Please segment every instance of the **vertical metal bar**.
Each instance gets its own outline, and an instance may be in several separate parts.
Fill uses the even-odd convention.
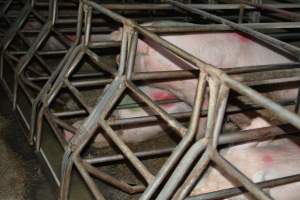
[[[238,22],[239,24],[243,23],[243,20],[245,8],[244,4],[240,4],[239,15]]]
[[[87,5],[85,5],[84,8],[85,15],[84,20],[85,27],[84,28],[84,46],[88,46],[90,41],[90,35],[91,27],[92,11],[92,7]]]
[[[215,124],[212,143],[212,149],[216,149],[219,136],[218,136],[221,131],[221,129],[226,108],[229,92],[228,88],[224,85],[221,85],[220,91],[218,95],[218,100],[217,105],[218,107],[216,124]],[[200,159],[195,166],[191,172],[174,196],[174,199],[184,199],[189,193],[195,185],[199,179],[200,175],[201,176],[204,169],[203,163],[204,161]]]
[[[126,64],[127,51],[128,39],[128,33],[126,28],[124,25],[122,33],[122,40],[120,56],[120,62],[118,72],[118,76],[120,76],[124,73]]]
[[[174,167],[179,161],[186,150],[194,139],[196,134],[197,126],[197,122],[199,119],[201,111],[201,108],[204,101],[206,84],[206,79],[207,75],[203,72],[199,73],[199,78],[197,87],[197,91],[195,97],[194,106],[192,115],[187,134],[185,135],[181,141],[176,147],[171,155],[159,171],[155,177],[155,179],[147,188],[140,198],[142,200],[147,200],[152,199],[154,195],[156,195],[158,191],[157,191],[165,179],[169,174]],[[201,143],[200,141],[198,142],[200,147],[202,147],[206,144],[201,140]]]
[[[218,106],[216,121],[214,128],[213,135],[212,147],[216,150],[217,146],[219,135],[221,132],[223,124],[225,112],[229,94],[229,89],[226,85],[222,84],[219,91],[218,98],[217,106]]]
[[[50,0],[49,3],[50,3],[49,7],[50,5],[49,12],[49,19],[51,23],[52,26],[54,26],[57,18],[58,6],[58,0]]]
[[[250,14],[250,18],[252,23],[258,23],[260,22],[261,14],[258,10],[254,10],[256,11],[252,11]],[[257,5],[262,4],[262,0],[251,0],[252,3],[250,4]]]
[[[174,193],[176,189],[187,173],[192,164],[199,155],[199,153],[196,149],[198,146],[198,142],[186,153],[190,156],[186,156],[181,160],[171,176],[164,186],[164,187],[159,194],[157,198],[160,199],[169,199]],[[212,141],[215,123],[216,119],[217,103],[218,99],[219,85],[218,80],[214,78],[209,78],[208,83],[209,81],[209,102],[207,122],[207,127],[205,131],[205,139],[200,139],[199,143],[201,144],[203,143]],[[208,147],[205,152],[200,159],[201,161],[202,171],[208,165],[209,161],[209,157],[211,153],[212,149]],[[203,149],[200,146],[199,149]],[[198,172],[201,173],[201,171]]]
[[[72,46],[66,54],[63,59],[47,81],[44,86],[36,97],[33,102],[31,116],[31,122],[30,137],[30,141],[34,142],[33,141],[34,135],[36,131],[36,123],[41,123],[36,118],[37,113],[38,111],[37,110],[39,103],[43,102],[45,104],[47,103],[46,99],[48,98],[47,93],[49,91],[53,89],[54,88],[54,84],[53,83],[57,77],[60,71],[62,71],[62,67],[63,69],[65,64],[67,67],[70,63],[69,62],[73,61],[74,58],[77,54],[80,48],[80,47],[75,48],[75,44],[74,46]],[[39,148],[36,149],[39,149],[40,148],[37,146],[35,146]]]
[[[70,161],[66,163],[66,165],[63,169],[62,173],[61,174],[61,184],[59,190],[59,199],[62,200],[66,200],[68,199],[70,187],[71,175],[73,167],[73,163],[70,158]],[[63,159],[62,163],[66,162]]]
[[[134,69],[133,69],[134,67],[136,54],[138,41],[138,33],[136,32],[134,32],[130,34],[130,37],[132,37],[130,46],[129,51],[128,62],[126,72],[126,77],[127,79],[131,79],[131,76]]]
[[[76,31],[76,38],[74,44],[79,44],[79,43],[81,39],[82,32],[83,20],[83,4],[81,0],[79,1],[78,14],[77,22]]]

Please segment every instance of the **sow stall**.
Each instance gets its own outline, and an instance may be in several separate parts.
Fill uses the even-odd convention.
[[[272,17],[262,15],[259,22],[244,16],[245,11],[253,12],[253,6],[261,9],[263,5],[252,4],[248,6],[222,4],[208,5],[204,4],[190,5],[169,0],[164,4],[99,4],[93,1],[81,0],[78,6],[78,13],[74,12],[74,4],[68,5],[73,9],[67,19],[59,20],[59,2],[54,1],[49,4],[49,19],[42,21],[44,24],[33,42],[23,49],[16,49],[13,42],[17,33],[12,27],[7,35],[12,39],[4,40],[1,58],[7,62],[1,65],[3,72],[1,78],[3,83],[12,99],[16,114],[24,128],[29,140],[35,147],[54,182],[58,186],[60,199],[130,199],[134,198],[149,199],[212,199],[230,197],[246,191],[250,192],[258,199],[272,199],[260,189],[300,180],[298,175],[255,184],[228,163],[219,153],[219,148],[225,145],[298,133],[300,119],[297,114],[299,110],[299,98],[283,102],[274,102],[262,95],[265,90],[274,90],[281,85],[291,88],[298,88],[300,49],[293,43],[299,34],[299,22],[292,22],[300,15],[295,12],[284,11],[280,8],[292,8],[297,10],[297,6],[285,5],[265,9],[271,11]],[[253,37],[295,59],[294,63],[221,70],[204,62],[161,38],[162,34],[210,32],[237,31]],[[139,87],[156,82],[196,79],[198,84],[195,101],[190,112],[169,114],[162,109],[162,105],[183,100],[177,98],[166,101],[153,101]],[[134,69],[137,42],[149,38],[170,54],[175,55],[191,66],[189,70],[157,72],[139,72]],[[235,188],[193,197],[187,197],[202,173],[209,165],[212,161],[241,183],[246,190]],[[284,122],[275,126],[245,131],[235,131],[231,133],[222,133],[225,117],[241,112],[259,110],[267,109]],[[168,127],[169,135],[165,134],[161,138],[139,144],[126,144],[118,133],[127,127],[134,126],[143,128],[154,124],[161,124]],[[114,112],[127,108],[149,109],[151,114],[140,117],[115,118]],[[168,19],[194,23],[194,25],[184,26],[180,23],[169,26],[144,26],[138,23]],[[100,149],[93,146],[93,140],[97,134],[105,134],[111,148]],[[50,41],[50,31],[63,47],[55,49],[44,49],[39,46]],[[196,137],[199,118],[207,118],[206,134],[201,137]],[[122,41],[111,41],[107,34],[123,26]],[[244,96],[244,104],[239,107],[235,106],[232,99]],[[210,94],[209,105],[207,109],[202,106],[205,96],[205,89]],[[65,130],[75,134],[71,140],[66,138]],[[133,98],[135,102],[123,103],[126,96]],[[228,10],[239,12],[239,17],[233,17]],[[74,24],[76,27],[60,28],[59,25]],[[282,106],[292,106],[295,112],[289,111]],[[116,63],[116,55],[120,53],[120,64]],[[45,55],[54,55],[51,59],[44,61]],[[18,29],[22,29],[23,23],[17,20]],[[83,122],[78,126],[73,125],[80,120]],[[111,173],[111,168],[115,168],[118,172]],[[13,59],[16,64],[8,65]],[[34,12],[31,7],[28,12]],[[222,17],[215,15],[221,13]]]

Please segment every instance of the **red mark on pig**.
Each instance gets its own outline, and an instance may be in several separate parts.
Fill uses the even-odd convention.
[[[157,91],[156,92],[152,92],[151,95],[152,98],[154,98],[152,99],[157,101],[162,100],[169,100],[177,98],[175,97],[176,96],[172,94],[167,92]]]
[[[238,39],[238,41],[242,43],[246,43],[250,42],[250,39],[248,38],[242,34],[238,33],[233,33],[233,37],[237,39]]]
[[[267,154],[268,155],[264,155],[262,159],[264,163],[268,165],[272,164],[273,160],[272,156]]]
[[[176,98],[176,96],[168,92],[158,91],[154,91],[156,92],[152,92],[150,95],[150,97],[153,98],[151,99],[156,101],[165,100],[171,100]],[[175,104],[171,103],[169,104],[163,104],[162,107],[166,109],[167,108],[169,108],[175,106]]]

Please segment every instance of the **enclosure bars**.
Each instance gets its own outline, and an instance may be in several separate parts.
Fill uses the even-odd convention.
[[[4,88],[7,92],[8,96],[12,99],[12,94],[8,86],[4,80],[3,82],[3,68],[5,52],[6,49],[13,39],[17,33],[17,30],[19,30],[29,15],[32,8],[31,5],[31,0],[29,0],[20,12],[20,14],[16,20],[4,36],[1,42],[2,42],[1,45],[0,64],[0,77],[4,86]]]
[[[262,11],[266,10],[267,11],[276,12],[274,13],[280,14],[280,17],[287,19],[291,21],[300,21],[300,16],[299,14],[290,12],[282,9],[276,8],[272,6],[268,5],[264,5],[253,2],[249,2],[242,0],[237,0],[243,4],[252,6]],[[236,0],[232,1],[234,2]]]
[[[0,37],[2,40],[1,36],[2,37],[5,32],[6,31],[2,29],[6,29],[9,28],[12,22],[11,21],[6,14],[8,11],[11,6],[12,8],[13,3],[17,3],[12,0],[7,0],[4,4],[0,10],[0,22],[4,23],[9,26],[5,27],[1,27],[0,29],[0,33],[1,35]],[[20,1],[19,3],[21,3]]]
[[[49,1],[49,13],[48,20],[44,20],[41,16],[39,16],[35,12],[33,7],[31,12],[38,16],[39,19],[43,23],[41,31],[31,46],[30,46],[27,54],[23,56],[21,60],[19,61],[15,71],[15,79],[13,88],[13,104],[14,108],[22,118],[23,121],[26,125],[29,130],[29,139],[31,144],[33,144],[33,133],[35,129],[35,112],[37,104],[36,102],[39,101],[39,95],[37,95],[37,99],[33,99],[36,97],[31,97],[26,86],[26,85],[37,89],[37,94],[42,90],[40,87],[36,87],[36,85],[25,78],[24,74],[24,70],[30,67],[30,61],[35,57],[40,62],[40,66],[45,69],[49,76],[53,73],[58,73],[59,69],[53,72],[47,64],[43,59],[37,52],[43,42],[48,41],[46,40],[52,31],[54,33],[54,37],[65,46],[68,46],[68,42],[65,37],[55,30],[54,27],[56,21],[57,15],[57,0]],[[17,93],[19,86],[27,96],[28,100],[29,100],[32,107],[31,113],[31,119],[25,119],[22,111],[17,104]],[[60,54],[60,51],[55,51],[54,49],[53,53],[56,53]],[[49,87],[48,83],[45,87]]]
[[[218,16],[214,15],[202,10],[199,10],[172,0],[166,0],[166,2],[168,2],[176,7],[177,7],[183,10],[183,11],[195,14],[207,19],[223,24],[227,25],[232,28],[236,30],[251,36],[255,38],[260,40],[262,42],[266,43],[271,46],[272,46],[276,49],[279,49],[287,53],[295,58],[299,61],[300,59],[300,49],[294,46],[281,41],[273,38],[261,33],[235,23]]]
[[[165,171],[161,173],[160,173],[155,177],[157,177],[156,182],[155,182],[149,187],[148,187],[146,191],[143,195],[144,199],[148,199],[151,195],[153,195],[155,190],[159,185],[163,177],[162,173],[163,174],[166,173]],[[174,1],[174,5],[175,4],[186,9],[187,11],[187,6],[182,5],[177,2],[175,3]],[[204,12],[202,11],[203,13],[200,13],[206,16],[204,17],[210,16],[212,16],[211,15],[207,13],[203,14]],[[228,23],[226,23],[224,24],[231,25],[234,23],[230,22]],[[194,9],[193,12],[199,14],[197,10]],[[217,19],[219,21],[220,18],[211,17],[214,19]],[[241,27],[237,30],[243,30],[243,27]],[[237,25],[235,23],[233,27],[235,28],[235,26],[240,27]],[[249,31],[246,29],[247,32],[246,33]],[[231,85],[234,86],[234,85],[235,84]],[[163,171],[163,170],[164,169],[160,170]],[[250,32],[252,32],[251,30]],[[296,55],[298,55],[297,53]],[[238,83],[237,85],[239,85]],[[250,97],[249,95],[248,97]],[[181,171],[180,173],[182,173]]]
[[[37,130],[37,126],[41,126],[41,124],[36,124],[38,120],[36,118],[38,110],[37,111],[38,104],[45,101],[47,95],[46,95],[52,87],[57,77],[63,68],[64,65],[66,65],[67,61],[71,56],[72,59],[75,54],[76,56],[76,45],[77,47],[79,45],[82,26],[82,6],[79,5],[78,10],[78,22],[76,28],[76,35],[75,40],[72,45],[63,58],[59,65],[52,74],[45,84],[45,85],[34,100],[32,105],[31,122],[30,137],[30,141],[34,141],[34,134],[35,134]],[[53,8],[53,12],[54,12],[51,19],[53,27],[55,25],[56,15],[57,9],[57,0],[54,1],[56,1]],[[39,138],[36,138],[37,141],[36,150],[39,151]],[[40,109],[43,110],[43,108]]]
[[[266,102],[270,103],[269,102],[266,98],[262,98],[261,96],[257,96],[259,97],[252,99],[253,98],[249,98],[253,100],[259,104],[265,106],[263,107],[271,108],[271,110],[275,111],[281,109],[276,104],[272,104],[272,107],[270,107],[266,106]],[[213,69],[208,68],[208,73],[217,73],[214,75],[221,75],[221,81],[223,77],[227,82],[227,83],[231,85],[232,84],[232,80],[227,76],[219,71],[218,70],[216,71]],[[296,124],[294,122],[300,120],[294,115],[290,113],[286,113],[287,115],[281,117],[286,117],[292,120],[291,120],[294,125]],[[248,94],[249,91],[249,89],[252,94],[254,92],[255,95],[259,95],[247,87],[245,87],[243,86],[235,90],[240,90],[246,94]],[[145,30],[144,30],[140,27],[136,25],[134,27],[140,31],[141,32],[145,34],[151,35],[153,40],[153,35],[152,35]],[[87,175],[83,170],[82,173],[85,177]],[[81,165],[77,163],[77,166],[80,168]],[[81,130],[81,132],[85,132],[88,130]],[[92,2],[86,2],[91,5],[92,5]],[[113,18],[116,18],[116,15],[112,15]],[[197,65],[203,64],[198,62]],[[259,191],[258,194],[258,195],[262,195]],[[254,189],[254,193],[258,191]],[[292,119],[297,120],[293,122]],[[95,124],[95,122],[91,121],[93,124]],[[236,85],[236,83],[239,84],[238,82],[234,82]],[[184,54],[183,52],[183,55],[187,55],[189,54]],[[96,126],[91,124],[90,126]],[[252,187],[251,183],[249,187]],[[100,6],[98,9],[100,10]],[[94,194],[96,193],[94,190]],[[89,120],[85,121],[88,122]],[[103,11],[106,12],[106,10]],[[129,25],[131,23],[130,21]],[[176,50],[175,48],[174,52]],[[130,86],[130,85],[131,84],[127,85]],[[248,95],[247,95],[248,97],[250,96]]]

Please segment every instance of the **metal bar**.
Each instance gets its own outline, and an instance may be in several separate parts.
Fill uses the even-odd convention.
[[[128,5],[124,4],[102,4],[102,6],[108,9],[113,10],[171,10],[174,8],[173,7],[167,4],[132,4]],[[209,10],[228,9],[238,9],[240,8],[240,4],[188,4],[192,7],[199,9]],[[273,6],[276,8],[287,9],[295,9],[300,8],[299,4],[295,3],[278,3],[274,4],[263,4]],[[250,6],[246,6],[245,9],[252,9],[254,8]]]
[[[242,0],[237,0],[240,2],[244,4],[252,6],[259,9],[259,10],[264,11],[271,11],[279,14],[285,18],[286,18],[292,21],[300,21],[300,15],[296,13],[291,12],[281,9],[277,8],[272,5],[256,4],[258,3],[249,2]]]
[[[222,24],[207,24],[209,25],[201,24],[195,24],[192,26],[162,26],[158,27],[154,26],[145,26],[145,28],[153,32],[160,33],[169,33],[176,32],[174,33],[187,32],[195,32],[218,31],[230,31],[235,29],[229,27],[229,26]],[[280,29],[295,29],[299,28],[300,24],[299,22],[265,22],[261,23],[238,23],[240,24],[247,27],[257,30]],[[91,32],[92,34],[103,33],[109,33],[113,31],[114,31],[114,29],[107,27],[92,27]],[[76,29],[70,28],[57,28],[58,31],[64,33],[72,33],[76,31]],[[38,32],[40,30],[28,29],[24,29],[20,31],[26,34],[28,34],[32,33],[33,34]],[[265,34],[269,35],[273,35],[270,33],[265,33]]]
[[[166,121],[169,126],[175,130],[176,130],[176,134],[177,133],[182,137],[186,134],[187,130],[184,126],[183,126],[176,120],[170,116],[169,117],[168,113],[154,103],[152,101],[148,96],[135,86],[134,85],[134,84],[128,81],[129,82],[126,82],[127,87],[138,97],[144,102],[155,112]]]
[[[171,148],[164,148],[166,149],[153,150],[138,152],[134,153],[136,157],[143,159],[151,158],[152,157],[168,155],[175,149]],[[122,155],[123,154],[116,154],[118,155],[100,157],[94,158],[88,158],[84,159],[87,163],[94,164],[104,164],[108,162],[112,162],[123,161],[127,158]]]
[[[234,188],[230,188],[204,194],[197,195],[195,196],[187,197],[186,200],[210,200],[215,199],[230,198],[230,197],[245,193],[247,192],[244,188],[240,187],[236,187]],[[270,188],[278,186],[296,182],[300,181],[300,174],[296,174],[296,175],[287,176],[287,177],[278,178],[266,181],[264,181],[256,183],[259,187],[264,188]]]
[[[128,160],[130,160],[132,164],[138,171],[143,177],[148,184],[149,184],[152,182],[153,182],[154,177],[151,173],[144,165],[141,161],[137,159],[137,158],[131,151],[127,146],[117,135],[106,122],[101,122],[101,127],[105,130],[107,134],[111,139],[118,147],[124,155],[125,156],[126,156]]]
[[[244,175],[237,169],[227,161],[221,156],[220,156],[218,152],[216,152],[211,156],[212,160],[224,170],[232,177],[240,182],[255,198],[263,200],[270,200],[274,199],[267,194],[263,192],[259,186],[257,186],[249,179]]]
[[[89,173],[90,173],[94,176],[103,181],[121,190],[130,194],[133,194],[143,192],[145,188],[145,186],[141,185],[134,185],[132,186],[125,182],[121,180],[119,180],[101,171],[95,167],[84,161],[82,163]]]
[[[216,105],[217,113],[216,120],[214,126],[214,128],[212,134],[211,144],[211,148],[208,148],[208,150],[212,151],[213,149],[217,150],[218,140],[222,126],[223,126],[223,122],[229,94],[229,91],[227,87],[223,85],[222,84],[218,93]],[[184,199],[189,193],[191,188],[197,181],[203,172],[205,168],[205,166],[203,163],[205,158],[203,155],[200,160],[197,163],[191,174],[187,177],[185,181],[181,186],[179,190],[175,193],[174,198],[177,199]],[[196,173],[194,172],[197,171]]]
[[[113,10],[168,10],[172,9],[172,6],[163,3],[159,4],[152,3],[146,4],[140,3],[138,4],[134,3],[130,3],[130,5],[124,4],[112,4],[104,3],[102,4],[105,8]],[[222,9],[239,9],[239,4],[189,4],[192,6],[199,9],[215,10]],[[300,8],[299,4],[295,3],[276,3],[274,6],[275,8],[288,9],[296,9]],[[76,8],[76,4],[71,3],[67,2],[59,2],[59,7],[64,8]],[[44,7],[48,7],[48,3],[42,2],[36,2],[35,5],[37,8]],[[253,7],[249,6],[245,7],[248,9],[253,9]],[[266,5],[271,5],[273,6],[273,4],[263,4]]]
[[[105,200],[105,198],[101,192],[97,189],[97,186],[89,175],[87,171],[84,170],[85,167],[83,163],[84,162],[77,158],[75,158],[74,161],[75,166],[77,166],[77,168],[80,173],[82,177],[85,180],[86,184],[90,187],[88,187],[92,193],[95,198],[95,199],[100,200]]]
[[[197,88],[197,92],[195,98],[195,102],[193,110],[193,112],[187,133],[176,147],[171,155],[159,171],[156,176],[154,181],[147,187],[145,191],[142,195],[140,199],[142,200],[151,199],[154,195],[158,194],[156,192],[168,175],[174,167],[177,164],[188,147],[191,144],[195,137],[197,128],[196,122],[197,122],[199,118],[202,105],[204,101],[204,97],[206,85],[206,77],[207,75],[203,73],[199,73],[199,78]],[[201,142],[200,146],[205,145],[205,143]]]
[[[198,10],[190,6],[188,6],[172,0],[165,0],[176,7],[180,8],[188,12],[196,14],[201,16],[207,19],[209,19],[229,26],[248,35],[250,35],[258,39],[264,43],[266,43],[276,48],[286,52],[293,56],[294,57],[298,60],[300,60],[300,49],[297,47],[286,43],[268,36],[259,32],[255,31],[251,29],[240,25],[225,19],[209,13],[202,10]]]
[[[265,99],[259,94],[234,79],[242,78],[247,76],[232,75],[228,76],[220,70],[216,69],[209,65],[188,54],[158,37],[132,21],[128,19],[110,11],[91,1],[83,0],[83,6],[91,7],[99,10],[106,15],[124,24],[123,43],[121,47],[121,64],[118,70],[118,76],[113,81],[109,78],[97,80],[96,84],[111,84],[104,89],[104,93],[94,109],[87,109],[91,112],[88,117],[80,128],[76,130],[76,133],[66,150],[66,154],[70,150],[75,152],[71,156],[66,170],[63,177],[68,182],[72,166],[73,161],[96,198],[103,198],[101,194],[90,176],[91,175],[102,177],[103,174],[95,173],[95,169],[90,165],[86,165],[85,158],[81,158],[80,152],[84,148],[95,133],[96,128],[100,126],[104,128],[108,135],[121,150],[122,154],[116,157],[107,159],[122,159],[126,157],[144,178],[149,185],[146,192],[154,194],[163,181],[169,182],[171,179],[165,180],[167,176],[170,172],[180,160],[189,159],[182,155],[192,144],[196,131],[196,123],[201,113],[201,105],[193,112],[191,125],[189,129],[180,126],[185,134],[182,140],[176,148],[164,166],[162,172],[160,171],[153,182],[153,176],[137,157],[139,157],[127,147],[110,126],[111,122],[105,118],[107,114],[123,92],[127,86],[153,109],[161,113],[156,103],[151,100],[134,85],[131,81],[135,78],[135,73],[131,74],[132,70],[128,65],[128,58],[130,58],[129,66],[134,59],[134,52],[130,46],[132,39],[132,31],[137,31],[147,37],[154,38],[154,41],[159,42],[170,51],[189,62],[196,65],[194,72],[202,74],[206,74],[215,79],[220,79],[221,88],[227,86],[248,97],[257,104],[277,113],[283,119],[287,119],[294,125],[299,122],[299,118],[283,109],[274,103],[267,106],[271,101]],[[86,47],[82,47],[76,54],[70,56],[62,65],[62,69],[55,76],[51,76],[52,81],[46,94],[40,96],[43,103],[43,108],[48,107],[63,86],[62,83],[65,79],[76,97],[82,100],[81,93],[74,87],[81,86],[90,86],[94,84],[93,79],[87,81],[69,82],[68,79],[78,63],[86,52],[85,48],[90,48],[94,44],[89,44],[89,39],[87,36],[85,42]],[[210,142],[212,141],[213,146],[217,145],[218,137],[217,133],[220,128],[220,124],[221,118],[213,119],[214,108],[216,102],[210,107],[209,112],[211,126],[211,132]],[[198,82],[198,86],[197,99],[204,97],[204,87],[200,86],[206,82],[203,80]],[[296,71],[288,69],[286,74],[281,75],[280,72],[284,72],[284,68],[282,71],[278,70],[278,74],[272,75],[272,78],[280,77],[283,81],[287,74],[291,74]],[[207,158],[202,158],[203,163],[207,163],[209,158],[211,149],[207,149]],[[166,113],[165,121],[173,123],[172,118]],[[176,72],[173,77],[182,78],[183,76],[182,72]],[[91,18],[87,16],[86,23],[87,27],[91,25]],[[186,77],[195,78],[194,74],[190,72],[186,72]],[[145,80],[150,80],[150,74],[143,74]],[[79,42],[81,31],[77,32],[77,39]],[[125,71],[130,81],[125,82]],[[163,80],[168,76],[160,75],[160,79]],[[156,74],[152,74],[156,80],[160,72]],[[248,76],[250,80],[255,74],[254,72]],[[63,189],[62,192],[67,194],[68,190]],[[113,182],[119,184],[115,178]],[[71,61],[71,56],[76,60]],[[84,112],[76,111],[79,114]],[[67,186],[63,183],[67,188],[69,187],[67,182]],[[250,95],[256,95],[254,98]],[[278,111],[286,113],[278,113]],[[151,186],[156,183],[156,186]],[[104,45],[102,47],[109,47]],[[69,115],[74,113],[70,112]],[[165,72],[165,75],[169,72]]]

